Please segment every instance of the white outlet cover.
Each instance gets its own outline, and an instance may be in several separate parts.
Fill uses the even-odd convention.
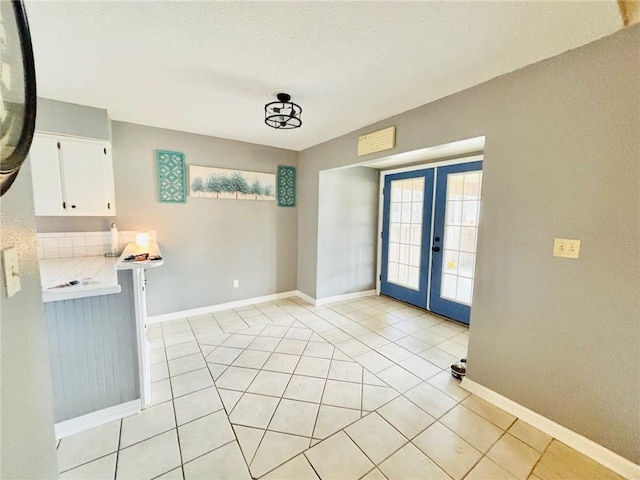
[[[18,252],[16,247],[11,247],[2,250],[2,260],[4,277],[7,297],[11,297],[12,296],[21,290]]]
[[[581,244],[581,240],[574,239],[554,238],[554,247],[553,256],[560,257],[576,259],[579,258]]]

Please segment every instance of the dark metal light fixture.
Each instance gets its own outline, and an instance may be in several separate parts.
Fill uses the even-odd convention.
[[[277,94],[278,101],[265,104],[265,123],[269,126],[276,129],[291,129],[298,128],[302,125],[301,116],[302,110],[300,106],[290,101],[291,99],[290,95],[285,93]]]

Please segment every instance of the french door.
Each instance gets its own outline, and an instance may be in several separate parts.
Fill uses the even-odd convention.
[[[474,284],[477,232],[480,214],[482,161],[467,163],[386,175],[384,183],[381,282],[381,293],[405,302],[465,323],[469,323]]]

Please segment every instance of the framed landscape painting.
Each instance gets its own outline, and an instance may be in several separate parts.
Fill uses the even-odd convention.
[[[276,195],[276,175],[274,174],[208,167],[189,165],[190,196],[195,197],[246,200],[275,201]]]

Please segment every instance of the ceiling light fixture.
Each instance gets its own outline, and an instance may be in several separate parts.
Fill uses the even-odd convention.
[[[302,125],[301,116],[302,110],[300,106],[290,101],[291,99],[290,95],[285,93],[278,93],[277,95],[278,101],[267,103],[265,106],[265,123],[269,126],[276,129],[291,129],[298,128]]]

